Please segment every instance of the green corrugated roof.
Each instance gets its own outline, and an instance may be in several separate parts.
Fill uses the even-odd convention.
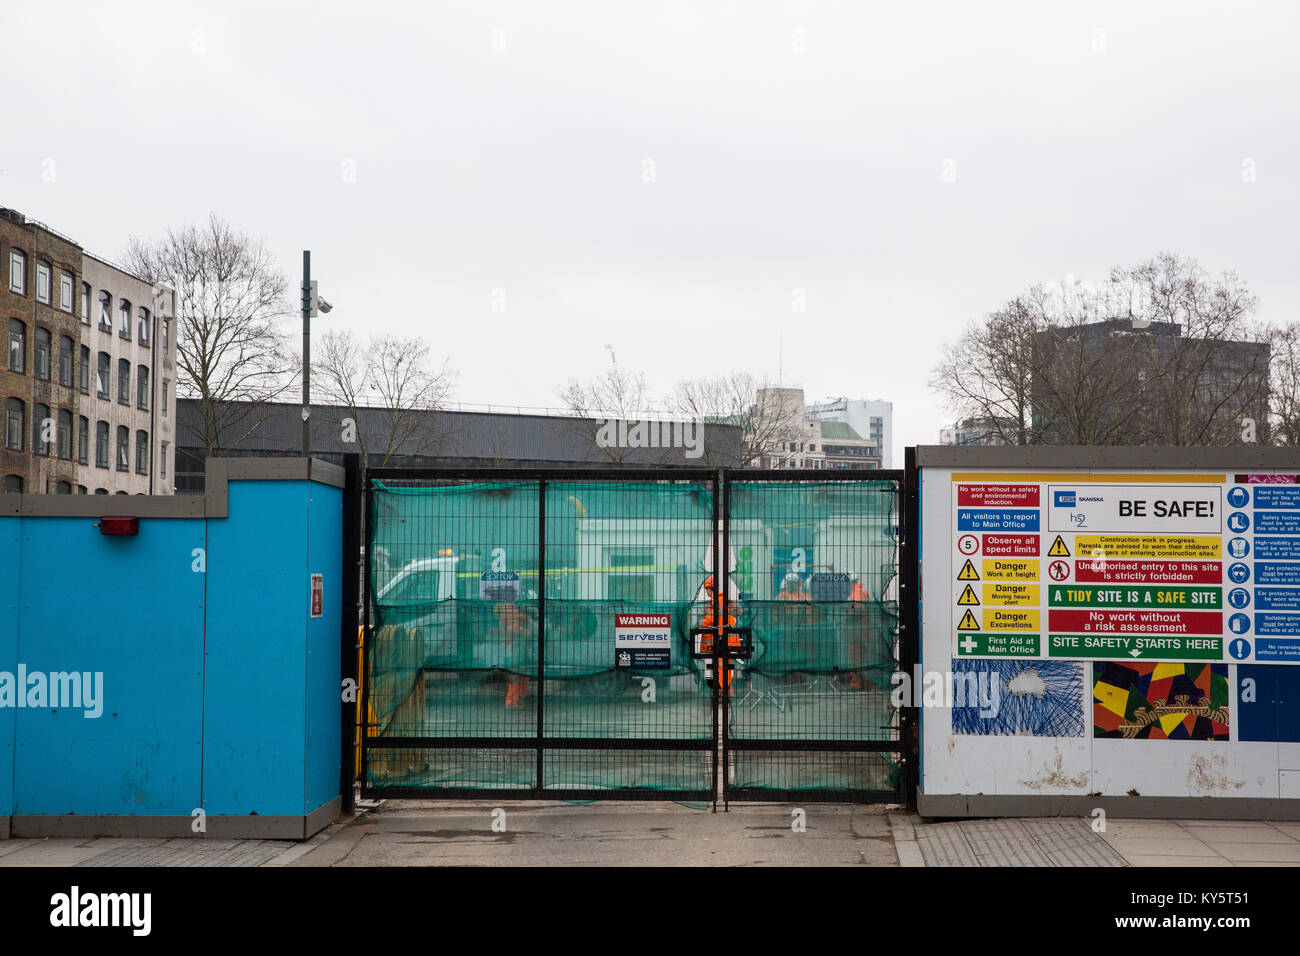
[[[821,438],[826,439],[838,439],[863,440],[859,434],[847,423],[832,421],[820,421],[821,431]]]

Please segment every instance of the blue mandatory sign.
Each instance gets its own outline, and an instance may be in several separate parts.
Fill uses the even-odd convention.
[[[1243,512],[1235,512],[1230,514],[1227,520],[1228,529],[1232,532],[1239,534],[1246,531],[1250,525],[1250,518]]]
[[[1243,537],[1231,538],[1227,545],[1227,551],[1232,557],[1239,558],[1246,557],[1250,552],[1250,545]]]
[[[1249,641],[1241,638],[1237,638],[1229,642],[1228,649],[1231,656],[1237,660],[1243,660],[1250,656],[1251,650],[1251,645]]]
[[[1249,492],[1244,487],[1236,486],[1229,490],[1227,497],[1228,503],[1232,506],[1238,508],[1246,506],[1249,501]]]
[[[1235,608],[1244,608],[1250,604],[1250,592],[1243,588],[1235,588],[1228,592],[1227,598],[1230,605]]]
[[[1233,633],[1240,634],[1247,633],[1251,627],[1251,621],[1249,616],[1245,614],[1240,613],[1231,615],[1228,622],[1229,628]]]
[[[1249,580],[1250,576],[1250,570],[1248,566],[1242,563],[1235,563],[1228,567],[1227,573],[1229,578],[1233,583],[1242,584]]]

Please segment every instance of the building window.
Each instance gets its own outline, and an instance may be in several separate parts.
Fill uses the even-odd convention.
[[[60,298],[60,307],[64,312],[72,313],[74,305],[74,294],[75,284],[73,274],[65,271],[61,273]]]
[[[112,302],[112,297],[110,292],[106,290],[101,290],[99,297],[100,312],[99,317],[99,326],[100,330],[112,333],[112,320],[111,316]]]
[[[147,366],[140,365],[137,371],[137,408],[141,410],[148,410],[149,406],[149,370]]]
[[[50,304],[51,288],[51,268],[50,263],[38,260],[36,266],[36,286],[37,300],[46,304]]]
[[[58,413],[57,442],[57,453],[59,458],[65,460],[72,460],[72,416],[70,411],[61,408]]]
[[[91,286],[83,281],[81,289],[81,319],[82,323],[88,325],[90,321],[91,295]]]
[[[120,359],[118,363],[118,403],[124,405],[129,405],[130,401],[130,388],[131,366],[129,360],[125,359]]]
[[[11,291],[20,295],[25,295],[25,278],[26,258],[25,253],[17,249],[11,249],[9,287]]]
[[[167,417],[168,413],[168,392],[170,383],[169,380],[164,379],[162,383],[161,396],[161,412],[163,417]]]
[[[83,416],[79,416],[78,427],[77,450],[77,459],[79,464],[84,466],[88,464],[89,449],[89,420]],[[81,493],[85,493],[84,488]]]
[[[35,454],[47,456],[51,454],[53,443],[45,439],[48,434],[47,424],[50,420],[50,411],[48,405],[38,404],[34,406],[34,417],[33,448]]]
[[[159,474],[164,480],[167,476],[167,466],[168,442],[162,442],[160,448]]]
[[[76,487],[77,491],[75,492],[79,495],[85,495],[89,492],[86,486],[78,484]]]
[[[50,381],[50,356],[52,340],[51,331],[38,327],[35,332],[34,361],[34,375],[38,380]]]
[[[105,352],[98,352],[97,379],[97,397],[106,400],[110,398],[111,356]]]
[[[125,299],[121,299],[119,305],[119,334],[121,338],[128,340],[131,338],[131,319],[132,305],[130,301]]]
[[[151,318],[150,311],[146,308],[140,307],[138,311],[138,342],[142,345],[149,345],[151,330]]]
[[[72,494],[72,488],[71,483],[64,481],[59,481],[56,485],[56,494],[64,495],[68,495]]]
[[[4,493],[22,494],[23,490],[23,480],[21,476],[15,475],[7,475],[4,479]]]
[[[162,323],[162,340],[161,344],[164,354],[167,352],[169,344],[170,332],[170,319],[165,317],[164,316]]]
[[[96,495],[103,495],[107,496],[109,493],[107,489],[103,488],[97,488],[94,493]]]
[[[9,319],[9,371],[25,374],[25,343],[26,327],[24,323],[17,319]]]
[[[125,426],[118,426],[117,431],[117,471],[121,472],[125,472],[129,471],[129,455],[130,451],[129,447],[130,435],[129,429]]]
[[[109,467],[109,424],[105,421],[97,421],[96,426],[96,466],[105,469]]]
[[[150,455],[149,452],[149,437],[147,432],[141,430],[136,432],[136,472],[139,474],[147,474]]]
[[[90,355],[91,355],[89,347],[82,345],[80,349],[79,386],[81,394],[85,395],[89,395]]]
[[[25,406],[21,399],[9,398],[6,402],[6,449],[20,452],[24,450],[25,421]]]
[[[73,352],[74,344],[71,338],[61,335],[59,345],[59,385],[69,388],[73,387]]]

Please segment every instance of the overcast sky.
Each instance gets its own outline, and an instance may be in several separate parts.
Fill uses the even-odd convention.
[[[805,388],[810,401],[840,394],[894,402],[897,464],[903,444],[934,443],[950,415],[926,385],[941,343],[1033,282],[1102,279],[1109,268],[1170,250],[1237,273],[1260,296],[1262,320],[1299,319],[1300,5],[1289,3],[904,4],[707,2],[243,3],[6,3],[0,9],[5,65],[5,121],[0,130],[0,201],[113,258],[127,243],[215,213],[269,244],[296,289],[304,247],[333,312],[315,325],[421,334],[459,371],[453,400],[552,407],[565,380],[597,374],[615,356],[663,392],[680,378],[740,368]]]

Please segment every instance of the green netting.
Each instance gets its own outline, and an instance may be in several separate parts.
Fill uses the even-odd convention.
[[[713,697],[702,662],[690,659],[689,634],[710,610],[703,583],[713,570],[713,498],[707,485],[690,481],[630,482],[582,481],[547,483],[544,502],[539,481],[373,485],[369,520],[371,621],[366,680],[374,736],[427,738],[429,749],[385,752],[369,764],[370,783],[453,787],[527,787],[535,784],[537,770],[524,749],[488,757],[489,750],[437,748],[437,738],[538,737],[538,691],[544,691],[542,738],[707,739],[713,734]],[[755,653],[734,676],[730,728],[734,737],[785,739],[889,739],[896,732],[887,683],[896,666],[897,607],[888,589],[895,573],[895,483],[890,481],[732,483],[729,496],[729,596],[738,625],[752,627]],[[541,768],[546,788],[707,789],[712,769],[703,752],[571,750],[548,751]],[[671,625],[670,667],[643,671],[615,666],[615,615],[666,613]],[[762,756],[744,757],[760,778],[798,778],[784,768],[761,771]],[[841,788],[824,774],[811,773],[809,788]],[[539,608],[545,596],[545,641],[539,645]],[[539,538],[545,505],[545,541]]]
[[[750,669],[770,677],[786,677],[793,672],[820,673],[859,671],[885,678],[896,669],[897,603],[885,597],[896,572],[895,521],[896,485],[893,481],[742,482],[731,486],[729,497],[730,540],[735,570],[731,577],[740,597],[738,623],[753,628],[755,650]]]
[[[714,501],[708,488],[693,482],[586,482],[547,483],[545,542],[539,542],[540,483],[494,482],[409,486],[374,484],[371,520],[371,633],[368,659],[372,718],[379,737],[536,737],[538,690],[544,690],[544,738],[708,739],[712,731],[712,692],[689,652],[689,630],[700,618],[693,608],[709,558]],[[712,769],[701,753],[561,750],[547,753],[542,771],[547,789],[622,788],[708,790]],[[519,760],[470,773],[476,758],[461,756],[449,768],[428,766],[424,750],[376,763],[383,783],[434,786],[517,786],[535,780],[536,769]],[[621,613],[668,614],[671,628],[670,667],[640,673],[615,666],[615,616]],[[540,597],[545,596],[545,644],[538,643]]]

